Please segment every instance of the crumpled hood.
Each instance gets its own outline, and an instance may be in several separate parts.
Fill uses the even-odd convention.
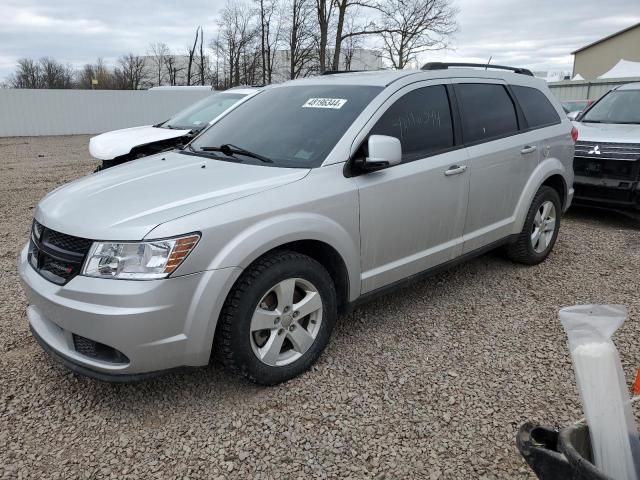
[[[35,218],[46,227],[71,235],[97,240],[139,240],[158,225],[176,218],[302,179],[307,175],[309,169],[293,169],[244,164],[218,160],[172,152],[168,152],[137,160],[93,174],[62,186],[45,196],[37,206]]]
[[[578,131],[578,142],[582,141],[589,142],[616,143],[640,143],[640,125],[630,124],[617,124],[591,123],[573,122]]]
[[[102,160],[111,160],[119,156],[127,154],[135,147],[173,138],[178,138],[183,136],[190,132],[190,130],[179,130],[164,128],[160,128],[148,125],[149,126],[143,126],[117,130],[98,135],[90,139],[89,146],[89,150],[92,157]]]

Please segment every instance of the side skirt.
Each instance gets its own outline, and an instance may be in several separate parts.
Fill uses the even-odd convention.
[[[342,313],[349,313],[356,308],[377,298],[408,286],[416,282],[427,278],[491,251],[515,241],[517,235],[509,235],[509,236],[484,246],[441,264],[379,288],[366,293],[346,305]]]

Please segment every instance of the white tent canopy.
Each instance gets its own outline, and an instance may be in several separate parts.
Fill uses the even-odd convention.
[[[582,81],[586,80],[579,74],[576,74],[572,79],[572,81]]]
[[[640,77],[640,62],[629,61],[622,59],[611,69],[607,72],[603,74],[598,77],[600,79],[625,78],[630,77]]]

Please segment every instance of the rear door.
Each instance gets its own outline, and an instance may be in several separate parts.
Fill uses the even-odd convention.
[[[521,194],[531,174],[539,162],[539,151],[535,134],[525,131],[524,119],[507,85],[500,80],[478,79],[459,79],[454,81],[454,87],[461,117],[462,135],[469,157],[469,204],[465,220],[463,253],[471,252],[502,239],[511,233],[516,214],[516,207]]]

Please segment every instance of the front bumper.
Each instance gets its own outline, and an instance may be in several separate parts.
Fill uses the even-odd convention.
[[[575,196],[575,203],[603,205],[617,207],[640,209],[640,181],[636,180],[635,181],[593,177],[581,176],[575,176],[574,182]]]
[[[161,280],[135,281],[104,279],[76,276],[64,286],[57,285],[40,276],[27,261],[27,246],[19,257],[19,271],[28,302],[27,315],[30,326],[37,340],[56,358],[75,371],[104,380],[119,377],[132,380],[143,378],[148,374],[184,366],[199,366],[208,364],[217,319],[227,293],[240,272],[239,267],[208,271]],[[88,356],[75,346],[79,336],[116,350],[124,355],[113,361]]]

